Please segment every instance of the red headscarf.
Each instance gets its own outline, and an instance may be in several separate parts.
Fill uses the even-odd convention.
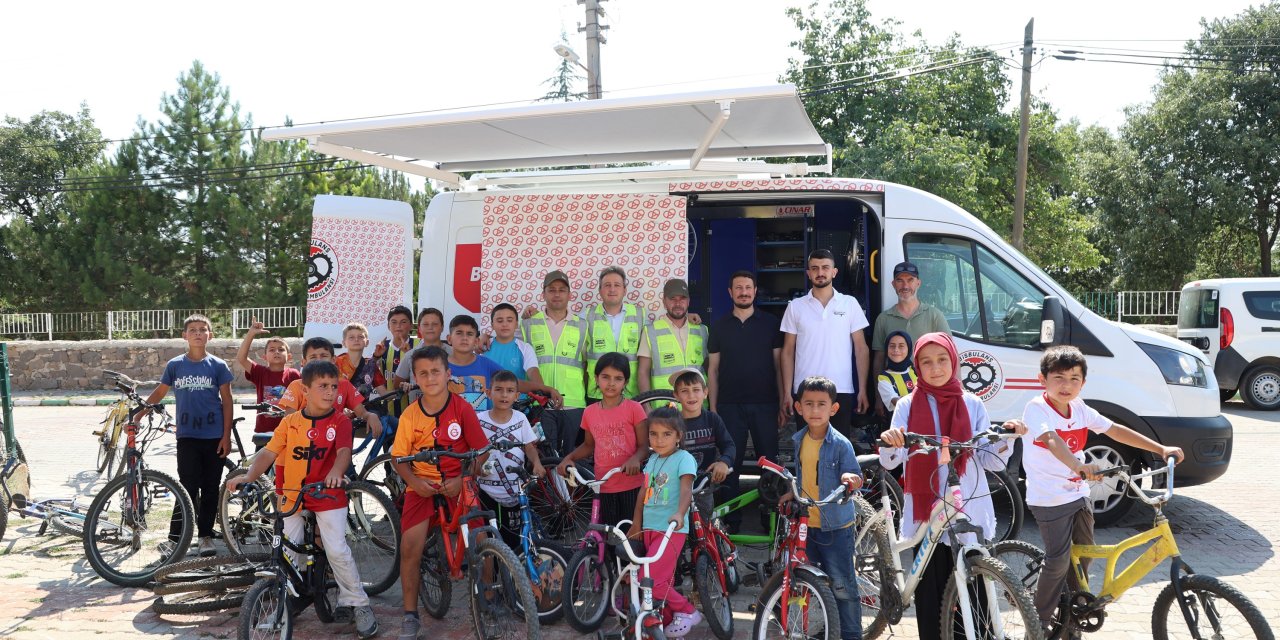
[[[914,351],[914,365],[919,377],[914,391],[908,423],[908,432],[931,435],[935,428],[927,397],[933,397],[937,403],[939,432],[954,441],[965,441],[972,437],[971,419],[963,397],[964,391],[959,379],[959,362],[955,345],[949,335],[937,332],[923,335],[916,343]],[[936,497],[940,495],[943,488],[937,480],[937,470],[940,465],[937,451],[909,458],[904,472],[905,490],[913,498],[912,517],[915,522],[921,522],[928,518]],[[949,380],[941,386],[935,386],[926,381],[919,360],[924,347],[934,344],[945,349],[952,364],[952,374]],[[963,474],[968,462],[968,456],[961,456],[956,461],[958,473]]]

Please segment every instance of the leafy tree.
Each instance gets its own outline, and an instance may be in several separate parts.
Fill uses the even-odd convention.
[[[559,102],[566,102],[586,99],[587,93],[583,91],[575,91],[574,86],[585,80],[585,77],[578,74],[578,67],[567,59],[562,59],[558,66],[555,74],[541,84],[550,88],[542,97],[537,99],[538,102],[554,101]],[[567,34],[562,30],[560,37],[560,43],[568,46]]]

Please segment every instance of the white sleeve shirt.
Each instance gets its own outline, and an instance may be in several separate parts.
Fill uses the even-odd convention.
[[[864,313],[855,297],[836,292],[826,306],[812,296],[812,289],[808,295],[793,300],[787,305],[780,327],[782,331],[796,336],[795,363],[793,381],[793,393],[804,379],[811,376],[821,376],[831,379],[836,385],[838,393],[854,393],[856,389],[854,381],[854,355],[851,335],[870,326]]]
[[[1111,428],[1112,422],[1090,407],[1080,397],[1072,400],[1065,415],[1049,404],[1043,394],[1030,401],[1024,410],[1023,419],[1029,430],[1023,437],[1023,466],[1026,473],[1027,505],[1047,507],[1064,505],[1089,496],[1089,484],[1056,458],[1040,438],[1049,432],[1056,432],[1077,459],[1083,460],[1083,451],[1090,432],[1103,433]]]

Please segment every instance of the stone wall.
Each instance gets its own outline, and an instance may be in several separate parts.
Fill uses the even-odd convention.
[[[118,371],[138,380],[159,380],[167,361],[185,352],[187,344],[181,339],[156,339],[158,340],[96,341],[17,341],[8,343],[11,384],[14,391],[103,391],[111,389],[101,374],[104,369]],[[234,362],[241,340],[215,339],[208,344],[208,352],[227,361],[234,374],[233,388],[252,390],[253,386],[244,379],[243,370]],[[301,356],[302,338],[286,338],[295,367]],[[252,356],[258,363],[266,342],[265,338],[254,341]]]

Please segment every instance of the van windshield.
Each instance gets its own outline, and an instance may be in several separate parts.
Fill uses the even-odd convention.
[[[1203,329],[1218,328],[1218,290],[1205,288],[1185,289],[1181,294],[1178,309],[1178,329]]]

